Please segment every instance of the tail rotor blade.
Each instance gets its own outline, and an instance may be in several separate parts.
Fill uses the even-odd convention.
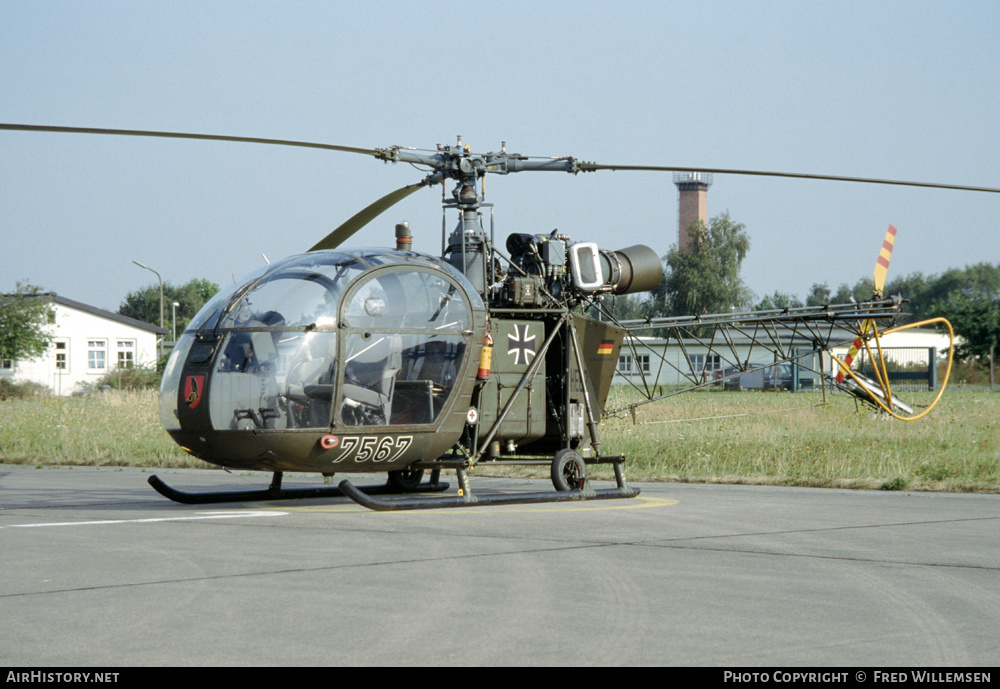
[[[897,232],[895,226],[889,225],[874,270],[874,297],[882,297],[888,268]],[[853,342],[836,377],[836,383],[844,382],[845,374],[864,343],[864,337],[860,337]],[[867,335],[873,325],[869,319],[860,323],[862,335]]]
[[[897,230],[894,226],[889,225],[876,264],[874,271],[874,290],[877,296],[882,295],[886,279],[888,267],[896,236]]]
[[[863,344],[863,340],[861,338],[854,340],[847,355],[844,359],[841,367],[835,379],[838,384],[843,383],[847,369],[851,367],[853,361]]]

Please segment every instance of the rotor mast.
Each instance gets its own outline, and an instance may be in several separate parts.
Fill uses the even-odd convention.
[[[491,204],[485,203],[483,192],[483,179],[487,173],[504,174],[525,171],[548,171],[576,173],[580,170],[574,158],[531,158],[515,153],[508,153],[504,142],[499,153],[473,154],[467,144],[463,146],[459,135],[456,146],[438,146],[435,152],[396,147],[377,150],[376,157],[389,162],[406,162],[430,167],[434,172],[425,179],[425,183],[430,184],[446,178],[456,181],[450,199],[442,198],[443,209],[456,209],[459,213],[459,221],[448,239],[443,257],[467,277],[481,295],[485,297],[489,279],[489,255],[491,247],[480,221],[480,209]]]

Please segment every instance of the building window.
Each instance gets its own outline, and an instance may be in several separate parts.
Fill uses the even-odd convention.
[[[133,368],[135,360],[134,356],[135,346],[135,342],[130,340],[119,340],[117,343],[117,364],[118,368]]]
[[[639,373],[648,374],[650,371],[650,355],[638,355],[634,357],[630,354],[620,354],[617,368],[617,372],[622,375],[638,375]]]
[[[0,358],[0,370],[7,371],[12,371],[14,367],[14,363],[12,359],[4,358]]]
[[[97,372],[106,370],[106,352],[107,346],[105,340],[88,340],[88,370],[92,372]]]
[[[55,361],[56,369],[60,371],[66,371],[68,368],[68,343],[64,341],[57,341],[54,343],[55,349]]]
[[[710,373],[716,371],[722,370],[721,357],[718,355],[693,354],[689,356],[689,361],[691,368],[694,373]]]

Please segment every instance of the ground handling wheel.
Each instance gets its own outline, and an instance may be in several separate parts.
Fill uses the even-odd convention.
[[[582,490],[586,482],[586,466],[582,457],[572,449],[563,449],[556,453],[551,466],[551,476],[554,487],[558,491],[565,491]]]
[[[388,471],[388,485],[392,491],[402,493],[413,492],[417,490],[425,472],[421,469],[403,469],[403,470]]]

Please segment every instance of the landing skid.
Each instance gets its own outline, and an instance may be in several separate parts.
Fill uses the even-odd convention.
[[[394,511],[466,507],[492,505],[530,504],[625,498],[635,497],[640,493],[639,489],[630,488],[624,480],[619,463],[615,463],[615,470],[618,488],[593,490],[588,480],[584,480],[582,489],[562,491],[543,491],[503,494],[475,495],[471,491],[466,470],[462,468],[457,469],[460,489],[457,496],[444,497],[410,496],[391,498],[376,498],[370,493],[355,486],[345,479],[339,484],[339,488],[345,495],[364,507],[378,511]]]
[[[342,497],[347,494],[339,487],[307,488],[285,489],[281,488],[282,472],[275,472],[269,487],[264,490],[221,492],[203,492],[193,493],[181,491],[170,487],[155,475],[149,477],[148,482],[155,490],[168,499],[185,504],[202,504],[261,501],[337,497]],[[448,482],[438,482],[438,473],[433,473],[429,482],[420,484],[413,492],[442,492],[449,488]],[[361,488],[351,486],[353,491],[375,495],[400,493],[397,489],[386,484],[378,486],[368,486]]]

